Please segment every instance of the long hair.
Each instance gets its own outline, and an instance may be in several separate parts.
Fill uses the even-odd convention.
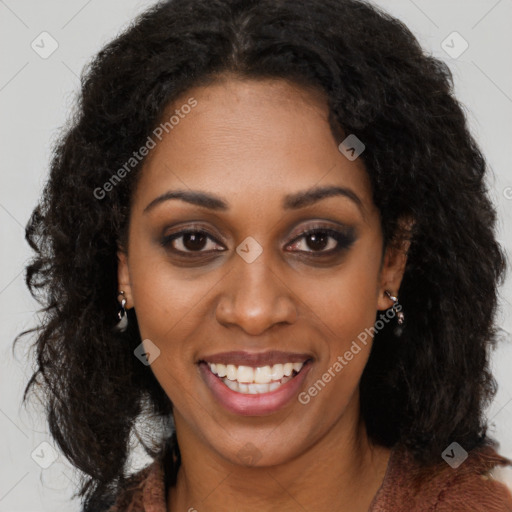
[[[124,333],[112,332],[117,312],[117,243],[125,237],[131,197],[143,159],[101,199],[97,190],[110,180],[160,123],[167,105],[194,85],[207,84],[227,72],[246,78],[281,78],[322,91],[327,99],[333,131],[338,127],[362,140],[367,148],[361,156],[371,182],[374,203],[380,212],[385,247],[400,240],[399,219],[409,215],[415,222],[399,299],[408,318],[401,336],[397,337],[391,324],[376,332],[372,351],[360,383],[361,409],[370,439],[384,446],[404,445],[425,465],[435,462],[450,443],[456,440],[469,451],[486,439],[485,410],[497,387],[489,369],[489,350],[494,343],[497,290],[505,270],[505,260],[494,233],[496,215],[485,185],[486,163],[467,126],[463,109],[453,95],[453,78],[447,65],[425,53],[405,25],[367,2],[353,0],[174,0],[157,4],[137,18],[129,28],[102,49],[85,70],[75,113],[53,151],[49,180],[26,228],[26,239],[35,252],[26,272],[26,283],[44,309],[39,325],[34,330],[37,368],[26,387],[23,402],[35,384],[45,400],[50,432],[67,458],[85,475],[79,493],[90,507],[115,494],[125,481],[132,434],[138,435],[151,457],[168,457],[173,476],[179,466],[168,453],[180,454],[172,430],[171,403],[148,366],[142,365],[132,352],[141,342],[135,313],[130,310],[130,328]],[[141,431],[135,425],[141,419],[153,426]]]

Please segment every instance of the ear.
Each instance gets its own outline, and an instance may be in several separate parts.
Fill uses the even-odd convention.
[[[118,264],[118,291],[124,291],[124,296],[126,299],[126,309],[129,309],[133,307],[133,300],[132,295],[131,282],[129,272],[128,261],[128,257],[126,252],[123,248],[119,247],[117,252]]]
[[[393,301],[386,295],[385,290],[389,291],[391,294],[398,297],[398,292],[401,284],[407,261],[407,254],[410,246],[412,229],[414,222],[411,217],[403,217],[398,222],[399,243],[390,243],[387,248],[384,256],[379,278],[379,282],[377,310],[385,310],[393,305]]]

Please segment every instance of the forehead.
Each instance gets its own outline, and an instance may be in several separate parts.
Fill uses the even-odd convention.
[[[231,205],[266,204],[273,201],[282,203],[282,198],[292,192],[320,186],[334,185],[350,187],[371,210],[371,193],[369,180],[362,159],[350,161],[338,151],[339,140],[332,134],[326,100],[321,93],[283,80],[257,80],[226,78],[205,86],[192,88],[170,105],[162,119],[163,124],[173,116],[173,123],[162,131],[161,140],[154,137],[156,145],[150,152],[143,167],[134,203],[140,208],[157,196],[169,190],[186,188],[205,191],[226,198]],[[193,108],[183,107],[192,104]]]

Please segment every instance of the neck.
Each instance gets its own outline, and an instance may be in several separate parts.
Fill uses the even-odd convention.
[[[327,512],[366,512],[384,477],[391,450],[370,444],[357,406],[347,408],[337,424],[323,437],[292,460],[278,465],[259,467],[248,467],[228,461],[202,442],[187,429],[180,417],[176,414],[176,425],[182,460],[175,486],[169,489],[168,500],[168,512],[183,511],[219,512],[232,510],[280,512],[295,512],[299,510],[321,510]]]

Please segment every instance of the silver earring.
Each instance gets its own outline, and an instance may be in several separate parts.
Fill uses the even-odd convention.
[[[405,319],[405,315],[404,314],[401,310],[397,310],[398,304],[398,299],[397,297],[392,295],[389,291],[386,290],[385,292],[388,297],[393,301],[393,303],[392,307],[397,316],[397,320],[399,325],[403,325]]]
[[[127,302],[124,291],[120,290],[118,296],[122,296],[121,303],[121,308],[117,315],[119,320],[115,327],[118,332],[123,332],[127,329],[128,323],[128,319],[125,306]]]

